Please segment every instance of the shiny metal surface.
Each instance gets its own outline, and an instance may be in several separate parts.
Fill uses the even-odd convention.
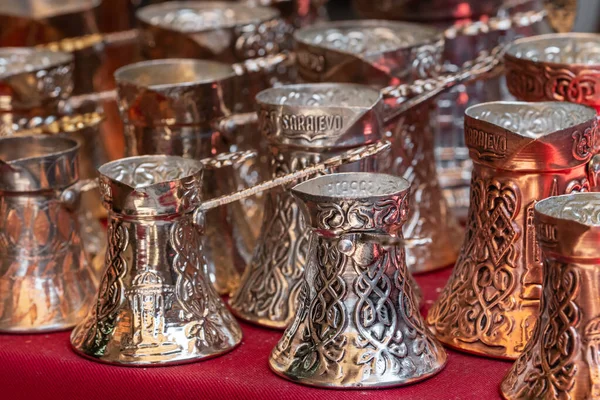
[[[357,14],[363,18],[381,18],[399,20],[427,21],[429,22],[439,20],[443,21],[465,19],[475,19],[482,15],[492,15],[496,13],[503,4],[505,0],[395,0],[371,2],[367,0],[354,0],[353,5]]]
[[[0,117],[0,137],[31,135],[55,135],[72,139],[79,143],[79,153],[84,155],[78,163],[80,178],[86,180],[95,179],[97,175],[94,162],[95,146],[99,131],[99,125],[103,119],[102,115],[94,113],[56,118],[55,116],[27,118],[15,113],[2,113]],[[105,231],[98,218],[106,214],[98,210],[102,207],[98,190],[90,190],[81,194],[81,207],[77,210],[79,223],[79,232],[87,255],[92,259],[101,254],[106,241]],[[97,271],[99,277],[102,271]],[[99,263],[93,263],[94,267]]]
[[[410,273],[406,267],[403,245],[385,243],[388,238],[402,237],[402,225],[409,211],[407,203],[410,184],[404,179],[390,175],[367,173],[344,173],[318,177],[295,186],[292,190],[311,233],[305,273],[299,286],[298,309],[293,321],[271,354],[269,361],[271,369],[280,376],[307,385],[334,388],[379,388],[409,384],[429,377],[440,371],[445,365],[446,355],[441,345],[427,329],[420,314],[409,280]]]
[[[239,326],[224,305],[210,283],[202,245],[202,236],[205,232],[203,212],[195,212],[201,202],[203,165],[201,161],[172,156],[142,156],[122,159],[103,165],[100,169],[100,185],[103,202],[109,210],[108,243],[104,273],[95,303],[87,317],[76,327],[71,336],[71,342],[75,350],[85,356],[103,362],[126,365],[162,365],[195,361],[227,352],[240,343],[242,335]]]
[[[441,343],[463,351],[498,358],[515,359],[521,354],[532,333],[539,314],[542,289],[542,260],[533,222],[533,213],[536,202],[550,196],[589,190],[588,165],[592,157],[597,131],[596,115],[593,109],[576,104],[555,102],[528,103],[522,102],[492,102],[470,107],[465,114],[465,138],[474,166],[471,182],[471,198],[467,223],[467,233],[457,262],[449,281],[427,315],[427,322]]]
[[[304,79],[311,81],[327,81],[360,83],[382,87],[410,83],[417,79],[430,77],[440,73],[443,43],[442,31],[422,25],[377,20],[334,22],[298,30],[295,35],[298,45],[299,74]],[[450,265],[457,257],[462,233],[459,225],[447,204],[438,181],[433,150],[433,132],[430,122],[431,101],[386,123],[385,130],[391,132],[392,150],[388,161],[379,166],[381,171],[404,177],[412,184],[409,220],[404,226],[406,237],[427,237],[432,239],[431,244],[407,249],[408,265],[412,272],[424,272]],[[392,107],[398,106],[395,97],[403,95],[387,89],[385,101]]]
[[[442,32],[434,28],[416,24],[379,20],[365,20],[361,21],[339,21],[325,23],[297,30],[294,35],[300,77],[307,82],[344,82],[386,86],[390,84],[404,83],[431,76],[440,65],[443,46]]]
[[[3,94],[0,97],[0,137],[18,134],[59,134],[76,140],[80,145],[80,150],[79,174],[82,179],[92,179],[96,177],[96,166],[104,159],[100,138],[100,124],[102,118],[95,117],[85,118],[73,116],[63,116],[59,118],[60,112],[59,104],[70,96],[74,88],[73,57],[70,53],[58,52],[32,48],[0,48],[0,87]],[[87,253],[92,257],[99,253],[105,240],[104,232],[97,218],[104,216],[97,191],[82,194],[82,206],[80,210],[80,233]]]
[[[246,59],[259,57],[278,53],[289,48],[285,43],[290,30],[280,18],[280,13],[276,9],[258,6],[254,7],[239,3],[213,1],[209,2],[191,1],[181,2],[173,1],[144,7],[137,11],[136,16],[143,32],[143,51],[146,58],[154,59],[175,57],[184,58],[208,59],[231,63]]]
[[[152,5],[139,9],[136,14],[142,30],[142,52],[145,59],[188,58],[234,63],[282,53],[292,49],[291,28],[280,16],[278,10],[267,7],[254,7],[236,2],[227,2],[213,1],[207,2],[193,1],[173,2]],[[232,111],[241,112],[255,111],[253,100],[256,94],[262,90],[272,86],[275,81],[289,82],[293,77],[293,72],[290,67],[282,64],[276,69],[269,70],[249,71],[243,77],[235,78],[235,106],[231,105]]]
[[[347,149],[355,149],[364,144],[377,142],[382,136],[381,112],[383,105],[379,91],[361,85],[339,84],[302,84],[264,90],[257,97],[262,135],[270,143],[272,154],[273,176],[279,176],[337,156]],[[309,229],[304,222],[299,209],[287,187],[271,191],[267,196],[261,234],[251,262],[247,265],[239,287],[232,296],[229,303],[234,313],[242,319],[264,326],[283,329],[291,322],[295,311],[304,269],[309,256]],[[344,166],[342,170],[349,171],[374,170],[381,156]]]
[[[512,95],[521,100],[530,101],[567,101],[593,106],[600,113],[600,54],[600,34],[586,33],[564,33],[560,34],[541,35],[515,40],[505,55],[505,64],[508,88]]]
[[[68,329],[75,325],[85,314],[97,285],[96,277],[88,263],[83,250],[75,205],[78,201],[78,144],[70,139],[50,137],[24,137],[0,138],[0,303],[0,331],[29,333]],[[62,195],[68,192],[69,198]]]
[[[533,398],[556,399],[592,399],[600,396],[598,348],[598,338],[600,322],[600,304],[597,291],[600,283],[598,243],[600,239],[600,222],[599,218],[600,193],[586,193],[560,196],[540,201],[535,208],[535,225],[544,260],[544,280],[540,314],[532,337],[520,358],[515,363],[501,384],[501,393],[505,399],[528,399]]]
[[[219,128],[219,124],[224,118],[231,118],[235,92],[234,78],[238,75],[235,66],[212,61],[183,59],[169,59],[140,62],[119,69],[115,74],[118,89],[119,105],[125,128],[127,155],[167,154],[200,159],[231,150],[249,148],[248,140],[236,140],[237,146],[233,146],[233,137],[256,140],[256,136],[244,138],[234,128],[232,134],[226,135]],[[252,200],[207,212],[207,232],[203,239],[207,242],[204,248],[209,274],[219,293],[224,294],[231,292],[236,286],[246,261],[245,255],[251,254],[256,238],[251,227],[260,223],[255,213],[247,216],[243,207],[248,203],[250,212],[262,201],[260,196],[254,196]],[[235,190],[248,184],[247,173],[259,173],[258,179],[263,180],[267,178],[267,171],[247,168],[257,164],[250,160],[238,167],[220,170],[206,170],[206,183],[204,187],[206,197],[215,197]],[[252,126],[253,120],[244,121]],[[244,125],[238,121],[235,126]],[[241,217],[233,219],[232,214]]]
[[[73,90],[73,76],[74,60],[72,54],[61,52],[52,52],[47,50],[21,47],[6,47],[0,49],[0,112],[13,111],[26,111],[42,109],[49,113],[55,113],[59,102],[70,96]]]

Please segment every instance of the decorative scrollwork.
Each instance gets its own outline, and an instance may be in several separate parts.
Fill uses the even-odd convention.
[[[580,351],[581,339],[577,330],[582,316],[581,310],[575,301],[580,289],[580,276],[578,270],[568,264],[546,260],[544,272],[544,293],[541,304],[542,312],[530,341],[502,384],[503,393],[519,393],[520,398],[569,399],[573,398],[570,392],[573,387],[577,368],[574,361]]]
[[[506,315],[514,310],[517,304],[515,291],[519,280],[516,269],[519,255],[515,243],[521,231],[515,219],[520,210],[521,194],[516,184],[510,181],[501,182],[494,179],[486,180],[474,176],[471,183],[471,199],[466,236],[460,256],[448,284],[430,311],[427,320],[437,332],[437,337],[449,342],[475,343],[479,342],[492,348],[503,349],[510,343],[518,343],[522,340],[516,329],[514,319]]]

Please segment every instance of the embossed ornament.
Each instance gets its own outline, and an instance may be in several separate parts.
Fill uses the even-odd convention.
[[[533,221],[533,212],[536,202],[549,196],[580,191],[589,191],[588,164],[592,156],[590,144],[596,124],[594,109],[576,104],[553,102],[530,103],[520,102],[491,102],[467,108],[465,123],[466,140],[474,166],[471,182],[471,195],[466,235],[459,258],[450,279],[429,312],[427,322],[438,339],[447,345],[464,351],[493,357],[515,359],[522,353],[532,334],[539,313],[542,290],[542,259]]]
[[[109,210],[108,243],[104,272],[96,299],[88,316],[76,327],[71,336],[71,342],[76,351],[87,357],[103,362],[128,365],[161,365],[195,361],[221,354],[230,350],[241,342],[241,330],[213,288],[207,275],[202,245],[203,217],[195,211],[200,204],[202,169],[203,162],[174,156],[127,157],[104,165],[100,168],[102,200]]]
[[[545,399],[549,400],[580,399],[595,399],[600,397],[600,304],[597,291],[600,280],[598,265],[599,253],[597,245],[600,235],[600,195],[595,192],[559,196],[540,201],[535,208],[535,223],[544,258],[544,281],[540,312],[532,338],[501,384],[501,393],[507,399]]]
[[[342,173],[319,177],[305,182],[292,189],[311,231],[311,242],[306,270],[300,285],[299,306],[294,319],[271,354],[270,367],[277,374],[305,385],[341,388],[377,388],[403,385],[424,379],[438,373],[445,365],[446,355],[442,347],[426,328],[420,315],[407,270],[403,245],[392,240],[402,238],[402,226],[407,216],[409,183],[404,179],[388,175],[369,173]]]

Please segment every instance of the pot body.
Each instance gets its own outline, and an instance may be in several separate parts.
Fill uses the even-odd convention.
[[[270,367],[278,375],[306,385],[336,388],[380,388],[408,384],[430,377],[442,369],[446,361],[446,355],[442,347],[427,329],[419,313],[417,300],[413,292],[402,245],[386,243],[391,237],[402,238],[401,225],[407,214],[408,184],[403,185],[404,190],[374,199],[362,196],[358,199],[344,197],[344,193],[354,194],[365,188],[377,187],[382,179],[378,174],[345,173],[316,178],[297,186],[294,191],[311,232],[305,274],[299,286],[298,309],[293,321],[271,354]],[[316,196],[306,196],[300,187],[312,184],[316,187],[322,183]]]
[[[599,237],[598,212],[599,196],[594,193],[554,197],[540,202],[535,211],[535,224],[544,262],[544,276],[541,308],[534,332],[523,353],[508,372],[501,385],[501,392],[505,399],[525,399],[534,398],[557,399],[565,398],[582,399],[598,398],[600,394],[600,364],[598,358],[598,331],[600,324],[600,305],[596,291],[600,281],[597,244]]]

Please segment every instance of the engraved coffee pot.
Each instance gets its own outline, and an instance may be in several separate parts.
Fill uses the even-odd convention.
[[[520,355],[531,336],[539,314],[542,291],[542,260],[534,228],[534,207],[537,201],[560,194],[589,190],[589,165],[597,132],[595,112],[592,108],[572,103],[548,102],[533,103],[519,102],[492,102],[469,107],[465,117],[465,140],[474,163],[471,185],[471,197],[466,235],[459,258],[448,283],[428,313],[427,321],[437,338],[446,345],[463,351],[492,357],[514,359]]]
[[[238,63],[258,61],[263,57],[283,55],[292,48],[292,26],[285,22],[277,9],[255,4],[227,1],[169,1],[164,3],[148,5],[137,10],[136,17],[140,26],[141,48],[143,56],[147,59],[176,59],[185,58],[216,61],[226,63]],[[286,63],[281,63],[277,68],[248,70],[244,75],[233,79],[235,90],[233,96],[232,111],[254,111],[253,99],[258,92],[272,86],[275,81],[293,82],[293,72]]]
[[[423,25],[386,21],[367,20],[335,22],[300,29],[295,34],[300,78],[310,82],[353,82],[383,87],[405,83],[437,75],[441,70],[443,43],[442,31]],[[434,140],[430,117],[431,101],[426,101],[401,116],[386,121],[385,127],[393,144],[389,162],[380,166],[380,171],[404,177],[412,184],[409,220],[404,226],[404,232],[407,237],[429,237],[431,242],[420,247],[407,248],[408,267],[415,273],[433,270],[450,265],[456,260],[462,236],[462,230],[447,203],[438,180],[434,154]]]
[[[419,312],[409,279],[403,243],[402,224],[407,220],[410,183],[404,179],[386,174],[366,173],[338,173],[319,177],[303,182],[292,189],[312,234],[305,273],[299,286],[298,309],[292,322],[273,351],[269,361],[271,369],[278,375],[302,384],[334,388],[379,388],[409,384],[428,378],[441,371],[446,362],[446,353],[441,345],[428,330]]]
[[[260,139],[256,134],[258,129],[250,129],[257,124],[256,114],[233,114],[235,91],[235,79],[244,76],[250,69],[266,70],[275,69],[286,59],[280,55],[233,65],[210,61],[186,59],[171,59],[140,62],[119,69],[115,74],[118,87],[119,104],[125,127],[127,155],[169,154],[198,159],[233,150],[259,149],[259,155],[227,170],[206,171],[205,193],[211,197],[248,187],[269,177]],[[231,204],[227,207],[209,211],[207,216],[206,254],[210,276],[219,293],[228,294],[238,285],[240,275],[253,250],[261,223],[262,196],[259,194],[240,203]]]
[[[600,193],[582,193],[552,197],[541,201],[535,207],[535,226],[544,261],[544,279],[540,311],[532,338],[501,384],[501,392],[505,399],[600,399],[600,371],[599,346],[600,338],[600,301],[597,290],[600,285],[599,252],[600,232]]]
[[[346,84],[299,84],[264,90],[257,97],[261,130],[264,138],[271,146],[274,177],[335,157],[341,152],[380,140],[382,133],[382,111],[384,106],[380,92],[367,86]],[[239,286],[230,299],[229,303],[233,312],[240,318],[267,327],[283,329],[290,323],[296,310],[304,269],[309,257],[310,229],[304,222],[299,209],[288,188],[281,187],[269,193],[266,201],[262,231],[252,259],[247,265]],[[343,167],[345,171],[374,171],[381,156]],[[411,281],[415,288],[417,282]]]
[[[57,134],[76,140],[80,145],[79,176],[83,179],[91,179],[96,177],[96,165],[102,158],[98,153],[99,128],[103,119],[97,114],[89,114],[87,119],[82,116],[64,116],[61,120],[62,105],[69,97],[73,90],[73,56],[68,53],[31,48],[0,48],[0,86],[2,93],[0,97],[0,137],[19,135]],[[83,194],[82,203],[79,213],[81,236],[86,251],[92,258],[101,251],[101,244],[105,242],[104,232],[97,218],[105,215],[96,190]]]
[[[162,155],[130,157],[105,164],[100,169],[100,185],[103,201],[109,210],[108,231],[108,246],[104,272],[96,299],[88,316],[76,327],[71,336],[72,347],[83,355],[102,362],[134,366],[161,365],[196,361],[221,354],[230,350],[240,343],[242,336],[240,328],[213,287],[208,276],[202,237],[207,231],[205,212],[256,193],[350,162],[379,153],[390,146],[385,143],[378,143],[341,154],[332,160],[244,190],[205,201],[201,200],[204,191],[202,175],[206,167],[213,169],[232,165],[236,156],[218,157],[201,160]]]
[[[87,181],[79,181],[79,148],[78,143],[68,138],[33,136],[0,138],[0,331],[29,333],[68,329],[74,326],[85,315],[97,286],[96,276],[88,262],[83,249],[77,210],[80,194],[94,187]]]

